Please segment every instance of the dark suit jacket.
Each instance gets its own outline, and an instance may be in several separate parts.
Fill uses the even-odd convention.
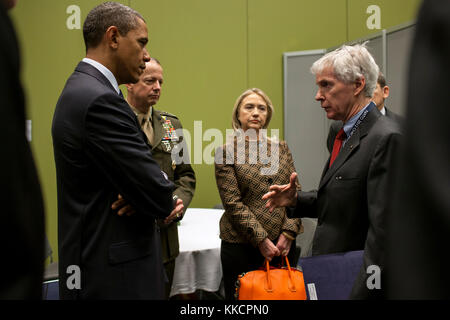
[[[164,218],[173,210],[172,197],[173,184],[163,176],[159,167],[152,158],[150,149],[138,124],[137,119],[125,100],[119,96],[110,83],[98,70],[81,61],[75,71],[69,78],[56,106],[53,122],[52,133],[57,174],[60,295],[63,299],[81,298],[90,299],[164,299],[164,275],[161,256],[159,235],[155,223],[155,218]],[[118,216],[110,207],[120,193],[137,211],[131,216]],[[69,290],[66,285],[69,275],[66,269],[71,265],[78,265],[81,270],[81,290]]]
[[[341,129],[343,124],[342,121],[333,121],[330,126],[329,133],[327,139],[327,147],[329,152],[331,153],[332,151],[335,136],[336,136],[338,131]],[[401,127],[403,124],[404,118],[401,116],[395,113],[390,110],[385,106],[385,110],[386,112],[385,116],[393,120],[399,124]]]
[[[399,142],[401,135],[398,125],[387,117],[383,117],[377,108],[373,108],[355,132],[345,144],[330,169],[328,160],[323,171],[318,190],[310,192],[299,192],[296,210],[296,216],[318,217],[318,223],[313,241],[313,255],[317,255],[360,250],[364,250],[364,262],[352,291],[351,298],[367,298],[380,295],[380,290],[369,291],[366,287],[367,267],[371,265],[378,265],[383,273],[385,244],[385,223],[387,204],[388,173],[391,167],[393,159],[392,155]]]
[[[42,285],[44,265],[44,246],[45,242],[44,209],[40,186],[36,169],[30,147],[25,135],[25,101],[20,79],[20,55],[17,40],[12,24],[0,2],[0,96],[2,100],[0,108],[0,118],[2,122],[0,133],[2,140],[0,164],[0,198],[2,204],[0,222],[0,237],[2,260],[0,264],[0,273],[2,277],[0,284],[0,300],[7,299],[40,299],[42,295]]]
[[[448,121],[450,117],[450,107],[448,94],[450,86],[450,2],[439,0],[425,0],[419,12],[414,42],[411,48],[405,127],[405,147],[399,152],[400,158],[399,166],[392,184],[392,207],[390,213],[390,270],[392,271],[390,279],[390,299],[450,299],[450,276],[448,269],[450,262],[450,183],[450,131]]]
[[[172,125],[175,130],[182,129],[181,121],[174,115],[164,112],[159,111],[153,108],[153,118],[154,140],[152,148],[152,153],[155,160],[160,166],[162,170],[166,173],[171,181],[173,181],[176,187],[174,194],[183,201],[184,208],[187,209],[194,195],[196,183],[195,173],[192,167],[189,163],[183,163],[176,165],[172,165],[172,152],[174,147],[179,143],[184,143],[177,139],[181,138],[178,136],[170,138],[167,133],[170,128],[166,130],[163,125],[165,121],[162,116],[166,118]],[[179,246],[178,235],[177,220],[167,226],[161,220],[159,224],[161,232],[162,254],[164,263],[175,260],[179,253]],[[188,151],[184,147],[183,152]]]
[[[402,125],[403,127],[404,117],[397,114],[392,111],[386,107],[385,108],[386,113],[385,116],[387,117],[398,123],[402,128]]]

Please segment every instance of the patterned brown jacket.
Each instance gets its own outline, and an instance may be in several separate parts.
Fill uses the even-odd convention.
[[[216,149],[215,160],[215,175],[219,192],[225,211],[220,222],[220,239],[232,243],[249,243],[256,247],[262,241],[267,237],[274,242],[283,231],[294,237],[300,232],[301,224],[301,219],[287,219],[286,208],[277,208],[271,214],[265,207],[265,201],[260,198],[269,190],[269,186],[273,184],[287,184],[291,175],[295,170],[292,156],[286,143],[272,141],[265,139],[260,143],[256,141],[240,140],[240,142],[235,138],[233,143],[228,143]]]

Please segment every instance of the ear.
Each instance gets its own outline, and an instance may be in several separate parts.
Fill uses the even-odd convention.
[[[133,87],[133,84],[125,84],[125,85],[127,89],[127,91],[130,91],[128,92],[132,91]]]
[[[390,90],[388,86],[385,86],[383,89],[383,98],[385,99],[389,97]]]
[[[355,88],[354,95],[357,96],[363,91],[366,85],[366,82],[364,76],[360,76],[362,77],[358,79],[355,81]]]
[[[118,45],[118,39],[120,35],[117,27],[115,26],[111,26],[106,30],[105,35],[106,39],[109,46],[114,49],[117,49]]]

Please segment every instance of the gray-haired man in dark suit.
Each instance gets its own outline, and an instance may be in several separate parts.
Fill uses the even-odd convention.
[[[266,206],[271,210],[277,207],[294,207],[292,213],[294,217],[306,217],[319,218],[313,241],[312,254],[317,255],[364,250],[363,264],[353,286],[350,298],[359,299],[384,298],[384,287],[371,289],[366,284],[369,275],[367,271],[369,266],[377,266],[381,273],[381,283],[384,279],[386,228],[387,196],[388,179],[394,160],[394,152],[401,141],[401,132],[398,124],[386,117],[382,116],[372,99],[376,86],[379,69],[370,53],[363,45],[342,47],[326,55],[314,63],[311,70],[316,76],[317,92],[316,97],[329,118],[343,121],[343,126],[333,138],[332,154],[325,165],[317,191],[298,192],[295,184],[297,173],[292,173],[290,183],[286,185],[273,185],[263,198],[268,200]]]
[[[372,100],[376,105],[381,114],[395,121],[402,126],[403,118],[386,107],[385,100],[389,97],[390,89],[386,81],[384,74],[380,72],[378,77],[376,89],[375,89]],[[342,121],[334,121],[330,126],[329,133],[327,139],[327,147],[329,152],[332,153],[333,140],[339,130],[342,126]]]

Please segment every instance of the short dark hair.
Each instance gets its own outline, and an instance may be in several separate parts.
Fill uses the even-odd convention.
[[[380,71],[377,81],[381,88],[384,88],[385,87],[387,83],[386,84],[386,79],[383,73],[381,72]]]
[[[83,34],[86,50],[90,48],[96,48],[100,43],[106,30],[111,26],[116,26],[120,34],[124,36],[131,30],[137,28],[138,24],[138,17],[144,21],[145,21],[141,15],[136,11],[126,6],[116,2],[106,2],[99,5],[90,11],[87,16],[83,26]]]

